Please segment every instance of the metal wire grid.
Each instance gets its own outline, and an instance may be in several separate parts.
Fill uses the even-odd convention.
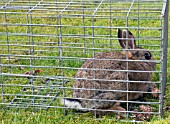
[[[78,0],[64,0],[59,1],[47,0],[28,1],[14,0],[9,1],[5,0],[0,3],[1,22],[2,30],[0,33],[1,37],[0,67],[1,83],[1,105],[14,106],[20,108],[27,108],[33,106],[39,108],[44,107],[65,108],[58,103],[56,99],[60,99],[67,96],[74,89],[71,84],[75,78],[74,76],[85,60],[90,59],[98,52],[117,51],[121,50],[117,42],[116,32],[117,28],[128,29],[135,33],[137,43],[142,47],[148,48],[156,58],[157,68],[153,73],[158,77],[154,82],[144,82],[149,83],[155,83],[158,85],[160,92],[160,96],[159,100],[155,100],[151,99],[146,102],[134,101],[119,101],[127,103],[127,111],[130,103],[158,105],[158,109],[150,113],[162,115],[163,102],[163,96],[165,91],[166,73],[166,65],[168,36],[167,32],[168,16],[168,0],[133,0],[129,1],[125,0],[120,1],[112,0],[88,0],[84,1]],[[26,74],[25,71],[33,72],[38,69],[42,69],[43,72],[39,74]],[[89,80],[100,80],[98,79],[86,79]],[[65,82],[69,79],[70,84]],[[128,111],[129,113],[133,113],[135,111]],[[47,82],[48,80],[52,82],[51,84]],[[106,80],[108,81],[116,81],[118,80]],[[144,81],[134,81],[139,83]],[[121,92],[131,92],[129,91],[120,91]],[[99,79],[104,81],[107,79]],[[52,94],[48,95],[50,91]],[[124,71],[131,72],[126,70],[121,71]],[[126,79],[124,82],[128,82]],[[89,110],[89,108],[84,108]]]
[[[49,107],[59,94],[61,90],[60,88],[64,82],[65,85],[67,82],[68,81],[62,82],[56,81],[52,81],[49,79],[48,78],[45,82],[44,80],[44,84],[40,84],[42,85],[38,87],[38,86],[31,88],[33,87],[29,87],[30,84],[31,86],[32,80],[31,78],[30,81],[26,84],[27,86],[28,87],[24,86],[23,87],[19,93],[24,95],[20,96],[21,95],[17,96],[17,94],[12,101],[8,104],[8,107],[26,108],[30,108],[28,107],[36,105],[40,106],[36,108],[36,110],[43,109],[48,109]],[[30,96],[33,90],[34,94],[33,96]],[[46,96],[41,98],[41,95]]]

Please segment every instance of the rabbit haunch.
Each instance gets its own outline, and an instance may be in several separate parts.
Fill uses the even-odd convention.
[[[95,55],[94,59],[89,59],[85,61],[81,68],[77,73],[75,77],[75,80],[72,87],[76,89],[73,90],[73,99],[63,99],[64,105],[71,108],[75,108],[79,109],[84,108],[96,109],[109,110],[118,110],[125,111],[125,109],[119,106],[118,102],[108,100],[134,100],[137,99],[144,94],[138,92],[134,93],[136,91],[147,91],[154,86],[152,83],[145,83],[145,81],[152,81],[152,75],[151,71],[155,68],[155,63],[148,61],[119,61],[122,60],[127,60],[127,56],[129,60],[153,60],[153,58],[148,50],[142,49],[136,46],[135,40],[133,35],[129,30],[123,31],[119,29],[118,32],[118,36],[120,45],[124,50],[128,44],[129,51],[117,52],[107,52],[99,53]],[[97,112],[97,114],[105,114],[109,113],[108,111],[104,112]],[[135,91],[128,94],[128,99],[127,98],[127,93],[122,91]],[[128,35],[128,41],[124,40]],[[128,75],[125,70],[129,70]],[[142,82],[136,82],[134,81],[144,81]],[[127,86],[127,81],[129,81]],[[115,90],[117,91],[110,91]]]

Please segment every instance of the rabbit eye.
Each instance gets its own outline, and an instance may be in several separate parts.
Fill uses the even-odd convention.
[[[144,55],[146,60],[150,60],[151,58],[151,53],[150,52],[146,52]]]

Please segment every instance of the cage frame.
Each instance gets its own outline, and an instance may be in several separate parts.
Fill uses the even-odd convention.
[[[74,1],[72,0],[68,1],[67,5],[60,10],[56,10],[57,14],[59,11],[59,13],[56,17],[52,17],[57,19],[56,24],[57,25],[40,24],[36,24],[32,23],[32,18],[34,18],[32,12],[34,10],[41,4],[44,0],[35,1],[38,3],[33,6],[32,6],[27,10],[29,10],[27,13],[21,12],[21,14],[26,14],[26,18],[27,24],[8,24],[7,21],[7,14],[10,14],[5,10],[12,9],[7,7],[16,0],[12,0],[0,7],[4,12],[0,12],[0,13],[4,14],[4,17],[5,23],[0,23],[0,25],[1,25],[5,26],[6,30],[6,32],[4,32],[0,33],[0,35],[5,35],[7,44],[8,54],[0,54],[0,58],[2,56],[6,56],[8,59],[8,63],[7,65],[1,64],[1,58],[0,61],[1,67],[7,66],[12,73],[12,71],[10,67],[11,66],[11,58],[16,55],[14,55],[10,54],[10,44],[8,38],[9,34],[8,30],[8,26],[27,26],[27,34],[30,50],[29,48],[30,65],[25,65],[30,68],[30,71],[33,71],[36,66],[33,66],[34,61],[36,61],[36,57],[34,57],[34,46],[37,44],[34,44],[34,37],[37,34],[33,34],[33,27],[36,26],[41,27],[39,26],[50,27],[57,27],[58,30],[56,31],[58,35],[52,35],[51,37],[57,38],[58,40],[57,46],[58,48],[58,55],[56,58],[59,62],[62,61],[63,57],[63,50],[61,49],[64,49],[63,44],[63,38],[67,36],[62,35],[63,31],[63,26],[68,27],[71,25],[63,25],[62,20],[65,16],[69,18],[73,18],[75,16],[73,15],[65,15],[63,14],[67,9]],[[167,58],[168,36],[168,16],[169,0],[163,0],[163,7],[161,15],[162,20],[164,20],[163,23],[164,28],[163,31],[162,35],[163,39],[163,48],[163,52],[161,56],[162,63],[161,73],[162,71],[161,80],[162,84],[161,85],[161,90],[160,103],[161,101],[159,113],[162,118],[163,114],[163,106],[165,90],[167,79],[167,60],[166,62]],[[82,18],[82,23],[85,23],[85,18],[87,17],[92,19],[92,22],[90,26],[77,26],[78,28],[82,28],[84,32],[84,36],[81,36],[84,38],[84,42],[86,37],[88,37],[85,32],[86,28],[92,28],[92,34],[93,35],[89,36],[92,40],[92,55],[94,58],[95,54],[95,50],[94,52],[95,46],[95,28],[106,28],[110,29],[110,33],[113,28],[114,29],[121,28],[118,26],[113,26],[111,22],[108,27],[106,26],[102,27],[98,27],[94,25],[95,19],[95,15],[105,0],[100,0],[96,2],[95,0],[94,1],[94,5],[99,5],[95,8],[91,10],[94,10],[92,14],[86,15],[85,14]],[[132,0],[131,4],[128,11],[127,10],[126,22],[126,26],[121,26],[122,29],[137,29],[138,31],[138,38],[136,39],[139,39],[139,28],[142,29],[141,27],[129,27],[128,21],[133,5],[136,1],[135,0]],[[17,74],[3,73],[1,68],[0,75],[2,80],[4,76],[11,76],[28,77],[32,80],[35,78],[44,78],[44,76],[30,75],[30,76],[23,74]],[[60,79],[64,82],[68,78],[64,76],[64,72],[63,70],[64,68],[61,64],[61,68],[60,65],[58,68],[62,70],[61,76],[54,77],[54,79]],[[1,84],[2,91],[0,95],[1,97],[2,95],[2,100],[1,105],[7,105],[4,101],[4,93],[5,95],[3,88],[5,84],[3,84],[3,80]],[[59,87],[63,89],[63,97],[67,98],[64,91],[68,88],[63,85],[66,83],[61,83],[63,84]],[[48,107],[46,108],[62,108],[67,109],[67,107],[57,106],[51,106],[50,104],[46,106]],[[86,3],[82,0],[82,12],[85,13],[84,8]],[[108,0],[110,3],[110,14],[111,12],[111,6],[112,0]],[[49,36],[45,34],[41,35],[42,34],[39,35],[43,37]],[[17,33],[13,35],[18,35],[25,36],[25,34],[17,34]],[[14,67],[20,67],[20,65],[12,65]],[[82,60],[89,59],[91,58],[80,58]],[[20,86],[27,87],[27,83],[26,85],[20,85],[19,83]],[[69,79],[75,79],[74,77],[70,77]],[[112,37],[112,33],[111,32],[109,37]],[[110,15],[110,21],[111,21],[112,17]],[[116,38],[111,38],[109,39],[112,40]],[[143,0],[139,0],[136,2],[139,2]],[[138,8],[139,6],[138,10],[139,12],[140,6],[139,5]],[[84,49],[84,52],[86,52],[86,49]],[[49,77],[45,77],[46,80]],[[127,109],[128,107],[128,101],[127,103]],[[29,95],[32,96],[37,96],[35,95]],[[7,103],[8,107],[10,104]],[[12,95],[10,94],[5,94],[7,95]],[[57,97],[55,95],[54,99]],[[81,69],[79,68],[74,68],[77,69]],[[36,67],[40,67],[42,66],[38,66]],[[76,28],[76,26],[73,27]],[[127,112],[129,112],[128,109]],[[53,66],[48,66],[51,67]],[[35,106],[37,105],[32,105]]]

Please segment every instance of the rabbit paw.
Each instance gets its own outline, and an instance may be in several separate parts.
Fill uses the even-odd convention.
[[[139,107],[139,111],[144,112],[149,112],[147,113],[137,113],[133,114],[135,120],[137,121],[141,121],[150,120],[151,116],[150,112],[154,111],[152,110],[154,109],[149,106],[141,105]]]

